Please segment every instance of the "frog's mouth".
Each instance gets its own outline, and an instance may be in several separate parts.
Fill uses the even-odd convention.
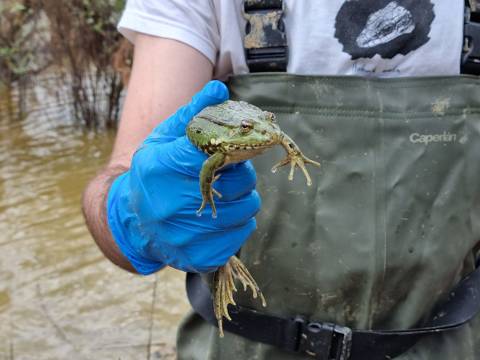
[[[271,141],[267,143],[257,144],[240,144],[242,143],[236,144],[224,144],[223,148],[228,151],[239,151],[246,150],[244,151],[257,150],[263,150],[272,147],[275,141]]]

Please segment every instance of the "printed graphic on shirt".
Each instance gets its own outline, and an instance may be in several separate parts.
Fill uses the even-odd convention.
[[[428,42],[431,24],[434,18],[433,4],[428,0],[347,0],[340,9],[336,17],[335,28],[335,36],[343,46],[343,51],[349,54],[353,60],[361,58],[372,58],[377,54],[385,59],[390,59],[399,54],[405,55]]]

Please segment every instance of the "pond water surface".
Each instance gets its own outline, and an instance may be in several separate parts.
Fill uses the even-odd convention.
[[[104,258],[86,230],[81,213],[80,202],[81,193],[87,182],[105,162],[110,152],[114,135],[112,131],[87,131],[70,120],[68,108],[44,89],[34,87],[28,93],[27,116],[20,120],[7,117],[5,89],[0,97],[0,347],[0,359],[173,359],[176,328],[181,318],[188,310],[184,289],[184,274],[173,270],[164,270],[150,277],[135,276],[117,268]]]

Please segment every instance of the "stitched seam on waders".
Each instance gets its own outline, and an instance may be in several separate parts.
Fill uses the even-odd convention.
[[[255,78],[264,77],[259,81],[265,81],[265,78],[270,78],[269,82],[285,86],[285,82],[289,85],[297,83],[304,84],[310,84],[316,80],[327,85],[332,82],[337,83],[348,83],[349,88],[365,88],[366,83],[375,88],[388,89],[393,89],[400,85],[403,89],[413,88],[432,88],[432,83],[438,85],[445,84],[449,84],[454,87],[462,87],[468,83],[475,87],[480,86],[480,80],[476,77],[466,76],[462,75],[447,77],[409,77],[381,79],[365,79],[360,77],[350,76],[341,77],[329,76],[322,76],[316,77],[297,75],[286,75],[256,74],[249,74],[250,78],[242,78],[242,75],[236,75],[239,77],[232,80],[232,83],[250,82],[255,82]]]
[[[388,111],[369,110],[347,109],[341,109],[320,107],[308,106],[294,106],[296,107],[276,105],[272,106],[268,105],[264,105],[262,108],[275,112],[285,114],[295,114],[295,110],[301,110],[303,113],[311,115],[340,115],[344,117],[353,117],[357,118],[360,116],[377,118],[378,116],[396,118],[398,117],[413,116],[419,119],[431,119],[432,117],[440,119],[462,116],[476,115],[480,115],[480,108],[462,108],[457,111],[447,111],[443,114],[435,114],[431,111],[414,112]]]

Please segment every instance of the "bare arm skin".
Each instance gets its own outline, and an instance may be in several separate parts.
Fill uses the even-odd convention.
[[[88,185],[84,192],[82,204],[86,224],[97,244],[105,256],[116,265],[131,272],[135,272],[134,268],[121,253],[112,237],[106,221],[106,212],[105,203],[109,188],[114,179],[129,168],[133,153],[144,139],[149,135],[153,128],[183,105],[212,78],[213,65],[204,55],[186,44],[173,40],[138,34],[136,40],[132,73],[118,131],[110,161],[107,165]]]

